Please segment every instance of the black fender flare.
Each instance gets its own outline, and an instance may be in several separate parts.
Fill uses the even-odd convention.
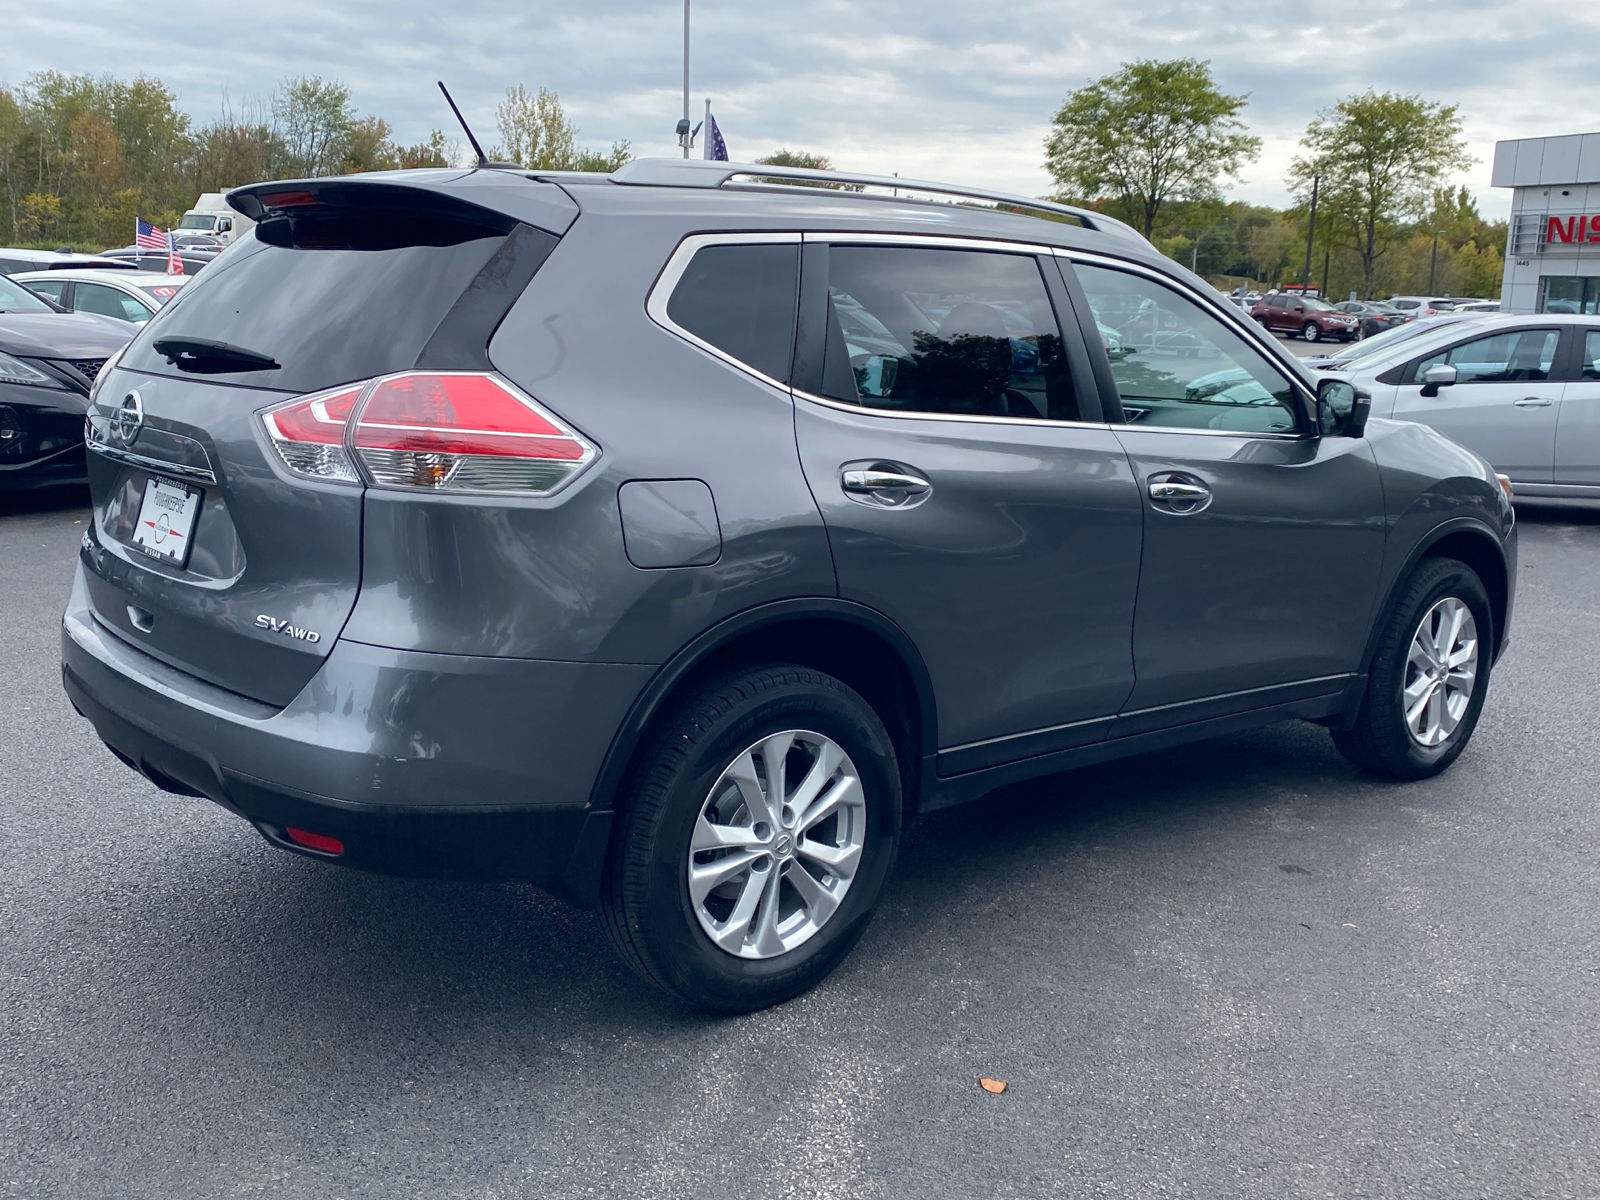
[[[1366,647],[1361,660],[1360,675],[1364,679],[1370,671],[1385,617],[1391,612],[1400,590],[1418,564],[1434,546],[1448,537],[1460,533],[1472,534],[1492,547],[1502,569],[1506,591],[1506,617],[1509,618],[1512,590],[1516,582],[1510,578],[1510,568],[1503,539],[1482,518],[1459,516],[1444,521],[1430,529],[1412,548],[1390,582],[1382,601],[1376,608]],[[1498,628],[1493,632],[1496,657],[1505,640],[1506,629]]]
[[[807,619],[822,619],[852,624],[879,637],[895,651],[911,678],[921,716],[922,757],[932,756],[937,750],[937,712],[932,682],[922,655],[904,629],[876,609],[855,602],[828,597],[793,598],[763,604],[738,612],[703,631],[663,663],[633,702],[613,738],[591,791],[590,811],[608,811],[640,740],[675,687],[706,659],[735,640],[762,628]]]

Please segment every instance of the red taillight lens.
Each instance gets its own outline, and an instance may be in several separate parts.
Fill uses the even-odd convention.
[[[421,488],[433,491],[497,492],[546,495],[584,468],[596,456],[596,448],[542,407],[497,376],[483,373],[405,372],[302,397],[261,413],[264,429],[287,470],[309,478],[357,483],[362,477],[346,446],[352,446],[371,483],[378,486]]]
[[[596,454],[592,446],[532,400],[493,375],[413,372],[382,378],[375,383],[358,416],[352,441],[361,462],[376,484],[456,491],[503,491],[530,494],[548,493],[583,468]]]
[[[261,418],[269,438],[286,468],[295,473],[309,478],[357,483],[360,477],[344,446],[347,422],[366,385],[356,384],[299,398],[263,413]]]

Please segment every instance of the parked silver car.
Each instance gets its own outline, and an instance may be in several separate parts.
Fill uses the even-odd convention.
[[[1387,352],[1348,361],[1338,373],[1372,394],[1373,414],[1426,424],[1486,458],[1511,479],[1519,495],[1600,497],[1600,315],[1543,314],[1533,315],[1477,314],[1390,346]]]
[[[45,296],[69,311],[93,313],[134,324],[143,324],[176,295],[191,277],[184,275],[156,275],[138,270],[65,269],[28,272],[11,276],[35,293]]]

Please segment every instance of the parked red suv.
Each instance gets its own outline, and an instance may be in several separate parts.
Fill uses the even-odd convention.
[[[1269,294],[1260,298],[1251,310],[1251,316],[1262,323],[1268,330],[1303,336],[1309,343],[1336,337],[1347,342],[1358,336],[1359,329],[1358,320],[1354,315],[1342,312],[1320,299],[1292,294]]]

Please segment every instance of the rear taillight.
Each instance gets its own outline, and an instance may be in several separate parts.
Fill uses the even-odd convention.
[[[596,448],[539,404],[496,375],[482,373],[404,372],[296,399],[261,413],[264,428],[283,465],[295,474],[314,479],[436,491],[548,495],[580,471],[596,457]]]

